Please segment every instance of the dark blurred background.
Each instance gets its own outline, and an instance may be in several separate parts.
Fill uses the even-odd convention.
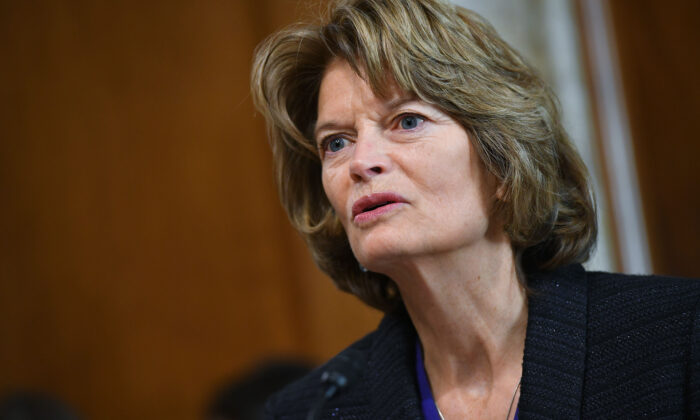
[[[381,314],[334,290],[331,282],[316,270],[300,238],[292,231],[277,200],[263,120],[254,110],[247,90],[253,49],[267,34],[302,17],[318,15],[320,6],[295,0],[165,1],[0,1],[0,396],[22,389],[46,392],[76,408],[85,418],[97,420],[153,418],[200,419],[208,400],[222,382],[266,358],[285,356],[320,363],[377,325]],[[700,151],[697,123],[700,118],[699,55],[700,1],[612,0],[607,5],[618,58],[619,84],[626,105],[653,272],[699,277]],[[587,91],[594,92],[599,69],[589,55],[590,25],[579,25]],[[610,211],[613,268],[625,270],[619,256],[625,244],[615,233],[618,221]],[[594,117],[593,142],[606,141]],[[591,92],[592,115],[600,104]],[[571,2],[580,14],[583,0]],[[604,170],[605,181],[616,175]],[[610,203],[616,197],[606,188]],[[605,152],[595,158],[605,163]]]

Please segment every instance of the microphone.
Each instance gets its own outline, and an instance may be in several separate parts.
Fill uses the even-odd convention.
[[[317,398],[308,413],[307,420],[319,420],[323,405],[343,390],[352,386],[360,379],[362,371],[366,362],[366,358],[364,353],[358,350],[352,349],[347,349],[331,361],[321,375],[321,380],[322,388]]]

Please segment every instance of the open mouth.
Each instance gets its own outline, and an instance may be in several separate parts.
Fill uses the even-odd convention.
[[[385,201],[387,202],[380,203],[376,205],[373,205],[369,206],[362,211],[363,213],[366,212],[371,211],[383,206],[394,203],[396,201]]]
[[[406,203],[405,199],[397,194],[388,192],[383,193],[377,193],[364,196],[357,200],[352,207],[352,214],[354,219],[359,215],[365,215],[374,212],[381,212],[382,208],[393,205],[393,204]]]

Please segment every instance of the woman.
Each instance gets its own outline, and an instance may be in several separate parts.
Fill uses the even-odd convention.
[[[403,419],[408,418],[471,419],[679,417],[697,413],[700,405],[700,324],[697,313],[700,290],[694,281],[585,272],[579,264],[586,260],[596,239],[596,219],[585,167],[562,127],[553,93],[521,58],[480,16],[440,0],[352,0],[335,3],[323,24],[296,27],[274,34],[257,49],[252,78],[253,98],[267,122],[274,155],[280,196],[294,226],[305,236],[316,262],[340,287],[388,314],[378,328],[338,357],[346,359],[349,351],[364,361],[355,382],[324,405],[323,418]],[[268,404],[268,417],[284,419],[306,418],[321,388],[321,368],[274,397]]]

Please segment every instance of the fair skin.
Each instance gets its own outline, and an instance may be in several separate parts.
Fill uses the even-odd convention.
[[[527,315],[526,294],[518,282],[512,248],[502,225],[490,213],[499,191],[496,179],[486,172],[473,147],[468,134],[460,124],[437,108],[396,90],[387,98],[377,97],[367,84],[346,62],[336,59],[326,68],[320,89],[315,135],[322,161],[322,178],[325,191],[344,227],[357,260],[370,270],[388,275],[395,281],[423,346],[426,369],[437,405],[445,419],[505,419],[521,374]]]

